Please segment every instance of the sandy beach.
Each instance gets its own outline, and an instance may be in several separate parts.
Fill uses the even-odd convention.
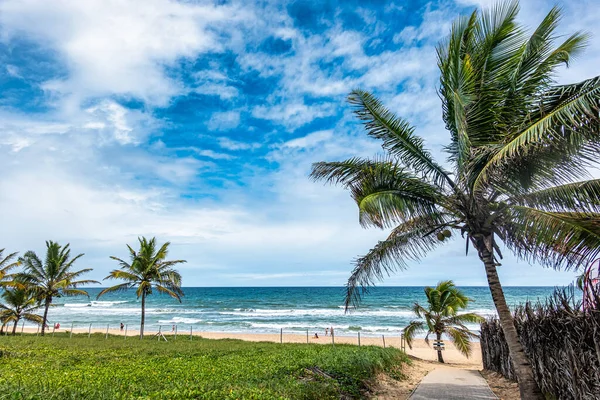
[[[307,335],[283,332],[282,336],[278,333],[267,333],[263,334],[253,333],[209,332],[192,331],[192,336],[210,339],[235,339],[256,342],[274,342],[279,343],[282,339],[283,343],[307,343]],[[480,345],[477,341],[473,343],[473,352],[471,357],[467,359],[454,348],[451,341],[446,341],[443,357],[447,363],[478,369],[482,369]],[[427,361],[437,361],[437,352],[422,339],[414,339],[412,350],[406,346],[406,354]],[[358,345],[358,336],[321,336],[314,338],[314,332],[309,332],[308,343],[325,345],[340,344],[347,344]],[[401,348],[401,340],[399,336],[371,337],[360,336],[360,345],[370,345],[383,346],[385,341],[385,347]],[[189,340],[190,334],[190,329],[184,330],[179,326],[176,340]],[[70,327],[60,326],[62,327],[54,332],[55,337],[69,335]],[[118,329],[108,329],[108,334],[125,338],[125,332]],[[168,329],[162,331],[168,340],[175,340],[175,335],[168,326]],[[127,329],[127,338],[133,338],[139,336],[139,330]],[[90,330],[83,328],[73,328],[73,334],[86,334]],[[107,329],[92,328],[91,333],[107,334]],[[145,330],[145,337],[153,336],[158,332],[155,330]],[[36,333],[36,328],[24,328],[25,333]],[[52,326],[46,331],[46,335],[51,336],[53,331]],[[16,334],[20,334],[22,328],[18,327]]]

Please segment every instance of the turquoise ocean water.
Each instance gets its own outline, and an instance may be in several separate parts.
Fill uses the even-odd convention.
[[[236,287],[232,288],[184,288],[185,295],[181,304],[170,297],[155,293],[147,299],[146,324],[147,330],[157,330],[159,325],[169,330],[174,323],[182,331],[189,331],[190,327],[195,331],[273,333],[282,328],[289,333],[303,333],[307,330],[321,332],[325,327],[334,326],[337,335],[355,335],[357,331],[366,336],[386,334],[395,335],[414,317],[410,309],[415,302],[426,303],[422,287],[375,287],[365,297],[360,307],[348,314],[344,313],[343,300],[344,296],[343,287]],[[88,289],[91,298],[81,297],[58,298],[49,312],[49,324],[59,322],[62,328],[69,328],[72,322],[75,328],[88,328],[90,323],[96,328],[106,328],[108,323],[114,329],[122,322],[131,330],[139,328],[140,304],[133,291],[107,295],[96,301],[96,296],[101,289]],[[506,287],[505,294],[510,307],[529,300],[543,299],[552,293],[552,287]],[[495,314],[488,287],[460,287],[473,300],[470,310],[486,316]]]

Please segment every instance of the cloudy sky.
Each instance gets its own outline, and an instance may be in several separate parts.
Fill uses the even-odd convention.
[[[189,260],[181,269],[185,286],[344,285],[354,257],[364,253],[388,232],[360,228],[356,208],[345,190],[311,182],[307,177],[312,162],[380,153],[379,143],[366,138],[344,99],[355,86],[375,92],[394,111],[411,121],[437,156],[448,138],[442,124],[434,46],[447,33],[453,18],[478,6],[466,0],[433,2],[405,1],[395,3],[380,1],[216,2],[153,0],[136,1],[104,0],[0,0],[0,245],[9,251],[44,250],[44,239],[70,243],[74,251],[87,254],[77,266],[95,268],[91,278],[102,279],[115,265],[107,256],[127,257],[126,243],[134,244],[140,234],[172,242],[170,257]],[[407,270],[385,280],[387,285],[423,285],[448,277],[461,285],[485,285],[484,272],[475,254],[464,257],[464,243],[456,240]],[[594,35],[587,52],[557,77],[564,82],[578,81],[600,74],[600,11],[594,1],[564,2],[563,34],[583,29]],[[553,285],[571,283],[574,273],[545,270],[508,257],[499,271],[505,285]],[[554,3],[528,0],[522,4],[521,21],[530,26],[538,22]]]

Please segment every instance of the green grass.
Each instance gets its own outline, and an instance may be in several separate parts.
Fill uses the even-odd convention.
[[[72,339],[65,337],[8,336],[0,337],[0,399],[219,399],[324,399],[361,398],[365,396],[366,383],[382,370],[396,376],[400,364],[409,360],[397,349],[364,346],[338,345],[334,347],[326,345],[256,343],[233,340],[208,340],[196,338],[191,342],[186,338],[162,342],[111,337],[106,341],[104,335],[96,334],[89,338],[85,335],[74,335]]]

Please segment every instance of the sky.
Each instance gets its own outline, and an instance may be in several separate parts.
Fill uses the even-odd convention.
[[[160,242],[171,241],[169,258],[188,260],[180,268],[185,286],[333,286],[346,284],[354,258],[366,252],[389,232],[359,227],[357,207],[344,189],[312,182],[308,177],[312,163],[381,154],[380,143],[366,137],[345,99],[351,89],[360,88],[374,92],[389,108],[412,123],[439,161],[446,159],[441,150],[449,138],[441,119],[435,47],[457,16],[489,3],[472,1],[307,1],[287,2],[146,0],[142,2],[111,0],[0,0],[0,246],[8,252],[33,250],[43,255],[46,239],[71,244],[73,252],[86,254],[75,266],[94,269],[89,278],[100,280],[118,266],[108,256],[128,257],[126,244],[135,245],[138,236],[156,237]],[[432,285],[441,279],[452,279],[459,285],[486,285],[483,268],[475,253],[465,256],[463,240],[455,239],[404,271],[383,280],[382,285]],[[565,9],[560,34],[583,30],[593,35],[587,52],[556,77],[561,82],[575,82],[598,75],[600,62],[600,9],[594,1],[558,2]],[[556,272],[507,256],[498,271],[504,285],[566,285],[574,279],[575,272]],[[555,3],[540,0],[522,1],[520,21],[533,28]]]

